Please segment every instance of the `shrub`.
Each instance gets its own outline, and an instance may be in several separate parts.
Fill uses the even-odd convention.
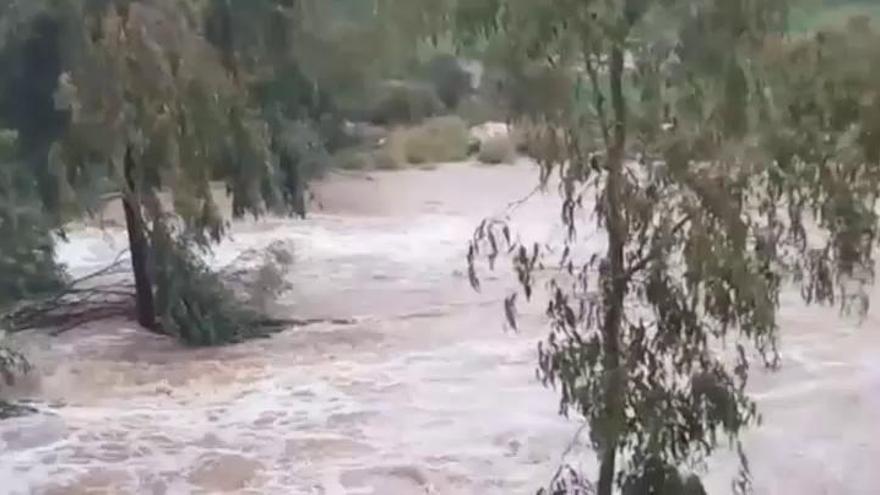
[[[440,114],[444,109],[443,104],[433,87],[425,84],[408,81],[391,81],[380,86],[376,91],[376,96],[372,99],[377,103],[367,111],[369,122],[379,125],[410,124],[418,123],[427,118]]]
[[[383,127],[377,126],[364,122],[345,122],[342,127],[343,131],[346,136],[347,146],[336,149],[353,148],[357,147],[364,148],[378,146],[388,135],[388,130]]]
[[[470,140],[465,122],[457,117],[438,117],[427,121],[423,124],[416,127],[396,130],[391,135],[386,145],[389,153],[396,163],[420,164],[440,162],[459,161],[467,157]]]
[[[492,102],[487,98],[481,95],[470,95],[459,103],[455,113],[472,126],[480,125],[492,121],[504,121],[506,116],[501,106]]]
[[[293,258],[283,251],[280,244],[271,246],[260,253],[246,253],[236,261],[240,264],[247,265],[248,258],[260,262],[250,270],[217,272],[212,270],[202,258],[191,249],[192,241],[169,229],[159,229],[152,231],[152,249],[156,290],[155,295],[156,307],[162,331],[192,346],[210,346],[242,342],[249,339],[264,337],[283,329],[283,325],[277,325],[268,318],[264,310],[271,298],[288,289],[284,276]]]
[[[50,293],[62,287],[66,277],[63,267],[55,262],[53,241],[47,226],[38,217],[38,213],[24,213],[18,212],[15,219],[9,219],[0,213],[0,309],[22,300]]]
[[[465,70],[455,56],[446,54],[435,56],[428,64],[428,76],[435,89],[438,96],[448,109],[452,110],[456,109],[463,98],[472,91],[472,75]]]
[[[50,293],[62,287],[66,279],[64,268],[56,262],[54,252],[54,240],[51,232],[53,219],[45,213],[27,163],[18,159],[18,134],[14,131],[0,130],[0,310],[25,299]]]
[[[334,166],[346,170],[389,170],[401,168],[405,165],[401,157],[401,161],[396,160],[388,148],[384,147],[375,149],[350,149],[337,153],[333,158]]]
[[[558,129],[554,129],[544,124],[527,121],[519,121],[513,128],[511,135],[511,140],[514,144],[517,151],[527,156],[537,159],[542,156],[545,159],[560,159],[565,148],[565,139]]]
[[[406,165],[406,163],[397,160],[394,155],[385,148],[380,148],[382,149],[373,150],[370,155],[374,169],[383,170],[390,170],[399,169]]]
[[[303,120],[296,121],[288,120],[282,120],[277,127],[275,139],[279,146],[279,151],[295,164],[299,172],[303,173],[307,178],[320,177],[326,170],[329,158],[327,150],[326,142],[319,128],[311,122]]]
[[[372,168],[367,152],[357,150],[347,149],[337,153],[332,157],[331,162],[333,167],[345,170],[363,170]]]
[[[483,163],[488,164],[512,163],[515,157],[516,151],[514,143],[509,136],[503,135],[489,137],[482,141],[478,155],[478,160]]]

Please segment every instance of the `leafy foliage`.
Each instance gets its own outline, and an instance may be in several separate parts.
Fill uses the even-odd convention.
[[[67,64],[56,94],[56,102],[72,115],[64,138],[52,149],[52,162],[66,180],[72,200],[81,198],[76,191],[100,177],[107,177],[121,193],[125,205],[138,298],[139,322],[178,336],[191,343],[212,344],[233,340],[242,318],[233,298],[228,298],[207,273],[203,263],[188,251],[194,246],[205,248],[224,234],[226,222],[218,210],[209,181],[216,176],[224,179],[233,198],[233,215],[295,212],[302,196],[296,162],[280,159],[271,151],[271,132],[255,110],[249,109],[235,72],[223,64],[217,52],[198,34],[195,16],[187,14],[178,1],[157,1],[126,4],[114,2],[99,7],[70,3],[61,7],[60,18],[66,20]],[[157,194],[165,189],[173,196],[173,212],[166,212]],[[185,227],[176,238],[170,238],[175,218]]]
[[[39,15],[39,2],[32,2],[27,9],[10,0],[0,4],[0,61],[6,69],[0,79],[0,126],[4,128],[0,133],[0,308],[5,309],[25,297],[34,297],[59,288],[65,282],[63,268],[54,262],[54,241],[51,231],[57,224],[57,212],[52,209],[56,197],[53,193],[55,180],[46,164],[45,153],[48,143],[58,135],[65,121],[63,115],[54,110],[51,99],[52,89],[59,70],[59,60],[47,48],[58,36],[57,28],[50,18]]]
[[[31,2],[8,0],[2,6],[3,29],[0,35],[0,61],[5,69],[0,81],[2,92],[0,99],[0,118],[3,126],[17,132],[16,159],[28,165],[28,171],[35,181],[39,200],[46,205],[50,221],[65,220],[59,209],[57,178],[48,165],[46,150],[61,136],[67,123],[67,115],[55,108],[52,97],[62,68],[62,55],[58,48],[62,34],[61,27],[57,19],[47,11],[45,2],[38,0]]]
[[[199,240],[218,239],[225,228],[207,181],[218,173],[227,182],[233,195],[236,215],[280,210],[286,199],[297,194],[289,189],[291,171],[282,168],[269,149],[270,133],[257,114],[247,108],[232,79],[228,78],[211,46],[200,37],[175,2],[135,3],[124,9],[115,5],[95,12],[71,8],[69,15],[79,15],[97,25],[98,35],[88,31],[88,24],[71,23],[69,49],[76,50],[59,87],[56,100],[71,112],[71,127],[55,152],[58,165],[73,169],[78,175],[99,174],[105,170],[120,190],[144,207],[147,220],[155,221],[164,215],[154,195],[161,188],[169,188],[175,199],[175,210],[195,233],[207,232],[207,237],[195,236]],[[106,81],[117,81],[119,86],[107,88]]]
[[[55,263],[52,237],[50,233],[51,225],[42,214],[38,192],[34,186],[34,178],[27,166],[21,160],[17,146],[17,132],[0,130],[0,308],[4,308],[21,299],[47,293],[61,287],[65,278],[62,268]]]
[[[125,206],[138,299],[138,318],[145,326],[180,336],[191,343],[212,344],[240,337],[247,310],[212,277],[196,252],[206,249],[225,234],[228,221],[218,210],[211,181],[225,181],[235,216],[304,213],[304,180],[321,169],[330,125],[322,114],[330,104],[299,69],[285,40],[299,21],[290,2],[183,2],[174,0],[32,1],[9,0],[1,4],[3,39],[0,56],[14,70],[0,79],[5,91],[0,107],[3,124],[18,131],[20,155],[3,160],[0,194],[9,208],[1,211],[0,229],[11,234],[0,263],[3,276],[2,297],[16,301],[37,291],[60,288],[61,270],[54,265],[50,230],[81,214],[97,211],[102,205],[102,192],[118,192]],[[172,195],[171,206],[160,201],[160,192]],[[157,317],[168,329],[153,325]]]
[[[266,334],[266,329],[260,324],[264,317],[259,307],[243,304],[219,274],[211,270],[190,248],[190,242],[184,237],[173,235],[170,231],[160,230],[153,233],[152,245],[155,258],[156,308],[162,330],[190,345],[205,346],[236,342]]]
[[[569,467],[564,467],[559,470],[554,477],[549,488],[543,488],[538,491],[536,495],[591,495],[595,493],[595,488],[590,482],[586,480],[575,470]]]
[[[562,145],[540,154],[544,183],[556,182],[563,199],[561,218],[569,234],[564,245],[551,251],[511,241],[510,228],[502,219],[484,223],[477,231],[469,257],[473,282],[477,281],[473,264],[481,253],[492,261],[508,248],[525,296],[532,297],[538,283],[546,282],[551,333],[539,349],[539,373],[544,383],[561,391],[560,411],[584,417],[591,428],[591,440],[601,464],[596,493],[610,495],[615,484],[627,493],[702,493],[698,480],[678,469],[701,464],[727,438],[743,459],[737,490],[749,489],[748,466],[738,440],[744,428],[760,419],[755,405],[745,392],[753,360],[776,367],[779,294],[785,284],[799,284],[808,303],[839,303],[842,308],[866,311],[865,287],[873,281],[873,247],[877,234],[878,109],[877,38],[863,20],[844,33],[820,33],[815,39],[793,40],[784,37],[786,3],[730,0],[652,2],[538,2],[507,0],[482,24],[489,37],[504,37],[495,56],[514,74],[540,74],[554,99],[511,106],[517,113],[561,139]],[[598,243],[583,239],[583,210],[588,210],[603,232]],[[506,303],[508,319],[514,316],[515,296]]]
[[[446,108],[453,110],[457,108],[461,100],[471,91],[473,83],[471,76],[461,65],[456,57],[448,54],[442,54],[433,58],[428,64],[427,69],[429,76]]]
[[[434,88],[427,84],[408,81],[391,81],[380,84],[378,88],[374,90],[374,100],[366,111],[366,120],[379,125],[419,124],[424,120],[442,113],[443,109],[443,104]]]
[[[229,220],[220,213],[213,182],[223,182],[232,198],[232,216],[305,213],[305,181],[323,171],[332,151],[348,144],[338,103],[415,59],[420,43],[397,43],[405,36],[415,41],[413,33],[390,33],[383,29],[378,12],[388,7],[341,0],[332,2],[273,0],[58,0],[7,0],[1,3],[3,43],[0,58],[14,70],[0,79],[4,92],[0,107],[1,124],[17,130],[27,173],[7,180],[34,182],[39,199],[32,202],[40,222],[3,222],[3,228],[18,228],[15,257],[41,255],[39,271],[55,277],[49,231],[80,215],[98,212],[108,191],[121,196],[126,215],[137,298],[138,319],[145,327],[179,336],[192,343],[215,343],[237,338],[251,317],[228,290],[221,289],[198,255],[226,235]],[[405,119],[416,120],[439,113],[443,106],[431,87],[422,92],[390,92],[388,113],[406,113]],[[15,286],[3,291],[14,300],[48,287],[25,287],[11,275],[3,280]],[[32,266],[3,251],[3,272]],[[170,205],[159,198],[167,192],[173,198]],[[384,167],[392,160],[386,157],[375,165]],[[371,57],[377,47],[385,57]],[[449,79],[452,91],[459,80]]]
[[[327,54],[341,45],[325,38],[322,10],[309,2],[298,3],[275,0],[260,0],[255,2],[210,0],[203,14],[207,39],[220,53],[222,62],[234,81],[253,96],[262,118],[270,127],[268,147],[279,157],[282,170],[291,177],[290,186],[296,188],[294,204],[300,214],[304,213],[303,189],[294,185],[321,173],[326,166],[326,149],[339,146],[341,120],[337,113],[335,98],[330,93],[342,90],[332,85],[334,76],[325,74],[317,61],[308,57],[310,49],[322,51],[328,60],[336,60],[339,54]],[[303,138],[295,135],[303,131]]]

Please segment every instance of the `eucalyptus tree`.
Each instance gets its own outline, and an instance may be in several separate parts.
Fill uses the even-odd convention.
[[[45,233],[85,213],[94,213],[103,206],[106,191],[122,197],[137,296],[137,320],[146,328],[177,335],[192,343],[210,343],[236,338],[260,316],[239,309],[196,254],[224,236],[228,219],[221,214],[212,182],[221,181],[232,198],[232,215],[305,214],[305,181],[321,167],[339,120],[327,90],[351,73],[348,66],[368,66],[374,38],[381,38],[374,4],[367,10],[351,1],[229,0],[0,0],[0,29],[3,35],[2,60],[10,70],[0,78],[4,91],[0,104],[1,124],[16,131],[26,170],[35,179],[45,214]],[[369,13],[367,39],[339,37],[338,23]]]
[[[192,343],[207,344],[240,338],[259,318],[238,307],[194,251],[205,249],[223,237],[228,225],[218,206],[211,180],[222,180],[233,197],[233,215],[298,212],[302,188],[295,169],[285,168],[272,149],[270,132],[259,111],[252,107],[246,90],[224,54],[208,41],[203,30],[204,3],[172,0],[98,1],[65,0],[45,3],[45,15],[57,27],[58,43],[51,47],[62,60],[52,100],[66,120],[62,134],[48,150],[48,167],[55,182],[58,209],[67,212],[93,211],[99,207],[97,185],[118,192],[122,197],[136,289],[137,319],[146,328],[179,336]],[[170,195],[171,201],[162,201],[162,193]]]
[[[866,288],[873,280],[873,251],[879,229],[875,210],[880,184],[878,121],[880,110],[877,37],[863,19],[844,33],[821,33],[812,39],[787,37],[785,1],[711,0],[556,0],[464,0],[447,16],[468,39],[504,37],[497,58],[522,79],[552,84],[551,98],[518,107],[518,117],[546,130],[558,142],[541,156],[542,182],[557,176],[563,203],[561,218],[568,234],[563,245],[551,250],[514,241],[504,219],[487,221],[478,228],[469,256],[473,285],[479,285],[474,263],[483,254],[494,260],[507,242],[524,295],[530,298],[538,281],[548,284],[550,335],[539,347],[539,374],[544,383],[559,390],[561,412],[585,417],[599,465],[596,493],[702,493],[696,469],[727,438],[740,454],[741,474],[734,486],[740,492],[749,489],[748,465],[739,440],[742,430],[760,418],[746,388],[755,361],[772,368],[779,364],[777,313],[782,289],[796,285],[808,303],[838,303],[842,309],[866,310]],[[507,302],[506,313],[515,326],[515,297]],[[584,242],[591,225],[598,225],[597,242]]]

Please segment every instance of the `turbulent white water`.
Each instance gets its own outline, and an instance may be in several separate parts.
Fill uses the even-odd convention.
[[[527,310],[523,333],[504,332],[500,302],[511,282],[505,269],[487,281],[482,294],[472,292],[463,273],[465,244],[479,220],[529,192],[535,183],[534,171],[527,166],[490,168],[449,166],[437,170],[373,174],[371,178],[334,178],[317,188],[323,210],[308,220],[236,225],[234,237],[214,253],[218,265],[230,260],[243,249],[289,239],[295,247],[294,290],[284,298],[282,310],[298,317],[355,318],[356,325],[320,325],[292,331],[268,340],[223,349],[189,350],[120,322],[106,322],[51,340],[34,333],[21,338],[40,372],[27,391],[41,410],[41,415],[0,422],[0,493],[75,493],[482,494],[531,494],[551,476],[578,425],[556,416],[556,396],[534,381],[535,343],[543,334],[538,308]],[[765,414],[764,425],[746,438],[758,494],[874,494],[880,492],[880,313],[872,312],[860,327],[820,308],[803,308],[796,295],[788,296],[782,312],[785,369],[774,375],[759,373],[754,388]],[[124,245],[121,234],[84,230],[62,248],[62,257],[76,274],[107,264]],[[544,242],[557,237],[557,203],[551,196],[534,198],[514,217],[524,237]],[[734,465],[731,454],[722,454],[710,464],[709,484],[714,493],[726,493]]]

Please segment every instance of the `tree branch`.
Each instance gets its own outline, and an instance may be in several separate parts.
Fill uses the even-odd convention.
[[[630,280],[634,275],[642,270],[652,261],[663,254],[664,249],[668,246],[669,242],[665,242],[660,244],[655,244],[654,248],[646,255],[641,258],[627,269],[626,274],[626,279]],[[673,237],[683,230],[685,226],[689,223],[692,217],[689,213],[676,223],[669,233],[669,238]]]
[[[605,97],[600,87],[599,82],[598,71],[591,59],[592,55],[586,47],[584,47],[584,55],[586,64],[586,68],[593,90],[593,94],[594,100],[593,105],[596,111],[605,146],[609,147],[611,142],[610,133],[607,116],[604,105]]]

